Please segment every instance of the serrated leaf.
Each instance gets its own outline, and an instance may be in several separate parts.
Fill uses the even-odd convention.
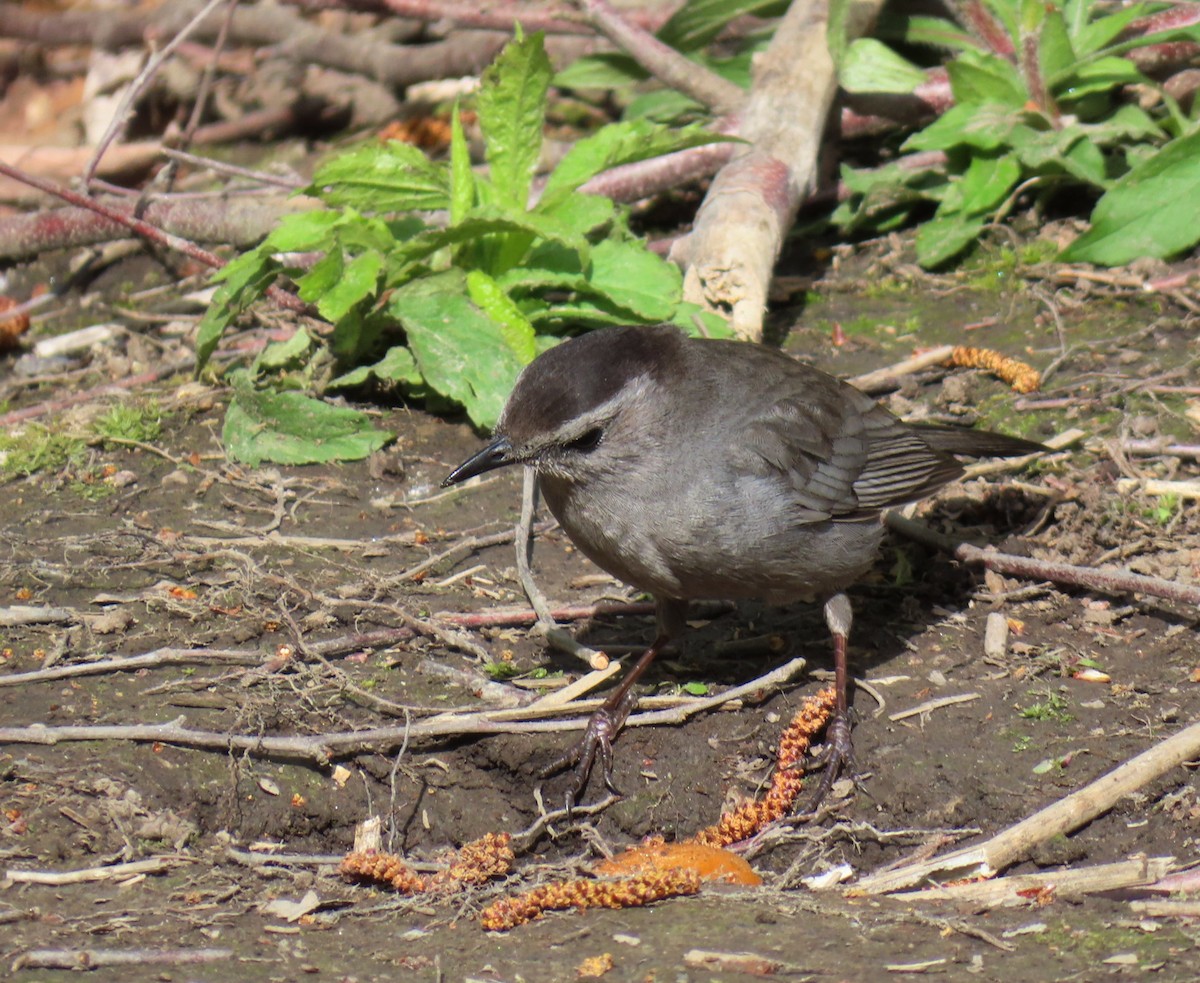
[[[540,211],[552,210],[571,192],[598,174],[616,166],[656,157],[683,149],[736,139],[709,132],[696,125],[674,130],[642,118],[608,125],[592,135],[576,142],[549,176],[536,209]]]
[[[1004,145],[1022,117],[1012,107],[995,104],[982,105],[957,105],[951,108],[932,124],[908,139],[903,146],[903,150],[947,150],[957,146],[966,145],[982,150],[995,150]]]
[[[851,93],[878,93],[907,94],[926,81],[925,72],[874,38],[861,38],[852,42],[847,49],[839,67],[838,76],[842,88]]]
[[[389,141],[381,145],[368,145],[333,158],[317,169],[311,190],[329,204],[352,207],[363,212],[395,212],[415,210],[426,211],[449,208],[449,174],[445,165],[433,163],[417,148],[399,141]]]
[[[388,310],[404,326],[409,347],[429,388],[463,405],[475,426],[486,429],[493,427],[522,366],[521,362],[504,338],[500,327],[470,302],[465,293],[465,278],[455,270],[437,277],[429,277],[396,291],[389,300]]]
[[[668,320],[682,296],[682,276],[678,267],[648,250],[640,243],[625,243],[605,239],[593,248],[587,278],[590,290],[601,295],[612,304],[648,321]]]
[[[1200,131],[1174,141],[1122,178],[1100,199],[1092,213],[1092,227],[1065,250],[1059,258],[1067,262],[1088,262],[1111,266],[1125,264],[1142,257],[1166,258],[1194,246],[1200,239]]]
[[[540,32],[524,37],[518,28],[517,36],[509,42],[484,73],[477,99],[479,122],[485,138],[487,160],[497,202],[512,208],[525,209],[532,179],[542,146],[546,97],[553,72],[544,49],[543,36]]]
[[[655,89],[637,94],[624,108],[622,118],[625,122],[643,119],[664,125],[676,125],[703,113],[704,107],[700,102],[674,89]]]
[[[344,261],[341,248],[335,243],[334,248],[310,267],[308,271],[297,280],[298,296],[307,303],[313,303],[327,290],[332,288],[342,274]]]
[[[1109,10],[1102,16],[1088,23],[1079,24],[1081,20],[1086,21],[1087,10],[1092,6],[1092,0],[1069,0],[1068,17],[1068,25],[1078,25],[1072,34],[1075,49],[1080,56],[1086,56],[1102,49],[1122,34],[1128,26],[1148,13],[1146,4],[1134,4]]]
[[[234,397],[227,412],[222,435],[227,454],[232,459],[254,466],[266,461],[291,465],[362,459],[386,444],[395,435],[374,429],[369,417],[359,411],[330,405],[297,392],[272,392],[256,390],[248,372],[240,370],[231,374],[230,380],[234,387]]]

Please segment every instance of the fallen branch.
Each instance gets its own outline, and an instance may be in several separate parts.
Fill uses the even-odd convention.
[[[56,886],[114,880],[124,880],[137,875],[166,872],[184,863],[199,862],[194,858],[175,855],[149,858],[137,861],[66,871],[34,871],[10,869],[6,872],[6,880],[10,882]]]
[[[1143,857],[1082,868],[1009,876],[987,880],[895,894],[896,899],[910,901],[946,901],[967,902],[987,908],[1025,906],[1036,903],[1043,894],[1057,899],[1076,898],[1108,891],[1145,886],[1170,872],[1176,862],[1174,857],[1147,858]]]
[[[199,949],[145,949],[123,950],[97,949],[54,949],[34,950],[17,957],[11,967],[14,972],[23,969],[53,969],[88,970],[111,966],[135,966],[155,964],[188,965],[214,962],[231,959],[234,954],[232,949],[203,948]]]
[[[1138,593],[1162,598],[1193,606],[1200,606],[1200,587],[1137,574],[1125,570],[1092,568],[1001,553],[992,549],[984,549],[939,532],[895,512],[888,512],[883,519],[888,528],[909,538],[947,552],[961,562],[980,565],[997,573],[1029,579],[1083,587],[1108,594],[1125,594]]]
[[[434,740],[453,736],[561,732],[586,728],[587,714],[601,705],[601,699],[571,705],[581,716],[569,719],[521,720],[513,717],[538,715],[527,708],[469,714],[446,714],[406,725],[302,736],[279,736],[236,734],[187,728],[184,715],[161,724],[51,726],[0,727],[0,743],[51,745],[68,742],[101,741],[157,742],[205,750],[240,751],[263,757],[308,761],[324,767],[334,759],[366,752],[388,752],[414,740]],[[756,699],[783,686],[805,666],[805,660],[798,658],[755,680],[713,696],[702,698],[648,698],[639,705],[666,707],[632,715],[625,724],[629,727],[680,723],[698,713],[745,698]],[[549,706],[541,712],[561,713],[561,707]]]
[[[983,843],[958,850],[941,857],[870,875],[860,880],[852,889],[858,894],[878,894],[889,893],[931,881],[976,877],[991,877],[997,872],[1027,857],[1037,845],[1080,828],[1112,808],[1119,799],[1154,781],[1185,762],[1200,756],[1200,723],[1196,723],[1131,759],[1095,781],[1010,827]]]

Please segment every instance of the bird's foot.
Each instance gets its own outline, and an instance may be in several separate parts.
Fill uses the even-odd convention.
[[[823,769],[821,780],[808,804],[805,815],[814,815],[839,778],[843,773],[852,777],[855,773],[851,718],[848,710],[835,711],[826,729],[823,751],[804,762],[805,773]]]
[[[569,820],[578,798],[585,788],[594,766],[599,762],[605,786],[615,795],[621,795],[613,780],[613,742],[629,714],[633,700],[622,700],[614,707],[603,706],[593,713],[581,738],[563,755],[544,768],[539,774],[542,779],[568,768],[572,768],[572,777],[564,796],[565,809]]]

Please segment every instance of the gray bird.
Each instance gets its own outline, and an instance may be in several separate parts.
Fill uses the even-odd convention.
[[[824,773],[816,802],[852,759],[846,650],[853,612],[844,591],[873,565],[883,534],[880,511],[925,497],[963,473],[955,456],[1015,456],[1045,449],[1037,443],[984,431],[904,423],[859,390],[774,349],[742,342],[689,338],[670,325],[603,328],[566,341],[543,353],[523,370],[503,410],[491,443],[452,471],[443,487],[502,466],[519,463],[534,469],[547,505],[575,545],[601,569],[656,598],[658,636],[588,724],[583,738],[555,766],[576,768],[566,797],[568,810],[584,787],[598,756],[607,786],[612,790],[612,742],[637,701],[632,686],[668,642],[684,629],[688,600],[753,598],[775,603],[821,599],[834,643],[837,703],[825,740]]]

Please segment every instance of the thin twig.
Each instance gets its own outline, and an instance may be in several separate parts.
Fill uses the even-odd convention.
[[[907,537],[945,551],[961,562],[980,565],[997,573],[1034,580],[1079,586],[1109,594],[1126,594],[1139,593],[1200,607],[1200,587],[1137,574],[1125,570],[1097,569],[1009,554],[978,547],[956,538],[942,534],[922,524],[893,512],[886,512],[884,520],[888,528]]]

